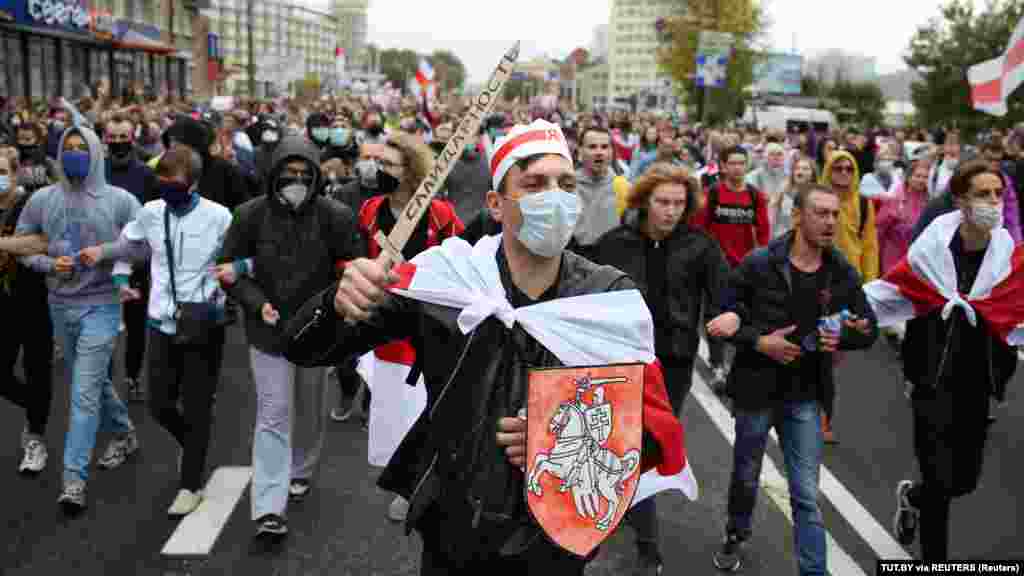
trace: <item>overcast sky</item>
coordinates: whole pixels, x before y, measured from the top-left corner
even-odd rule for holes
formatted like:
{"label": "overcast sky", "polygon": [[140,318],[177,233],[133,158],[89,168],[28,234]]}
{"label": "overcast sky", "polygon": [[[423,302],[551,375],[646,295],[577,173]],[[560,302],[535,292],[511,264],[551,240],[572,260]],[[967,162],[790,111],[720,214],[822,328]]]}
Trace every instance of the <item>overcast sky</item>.
{"label": "overcast sky", "polygon": [[[590,47],[595,26],[609,21],[611,0],[517,0],[508,3],[484,2],[477,0],[371,0],[369,19],[369,41],[385,48],[409,48],[422,53],[444,48],[454,51],[468,68],[471,83],[484,81],[503,53],[517,38],[523,41],[522,59],[545,53],[562,58],[577,46]],[[766,0],[773,22],[770,38],[776,50],[792,51],[795,32],[797,50],[806,56],[832,48],[877,57],[879,74],[904,69],[901,57],[915,29],[937,13],[942,0],[859,0],[853,4],[836,0]]]}

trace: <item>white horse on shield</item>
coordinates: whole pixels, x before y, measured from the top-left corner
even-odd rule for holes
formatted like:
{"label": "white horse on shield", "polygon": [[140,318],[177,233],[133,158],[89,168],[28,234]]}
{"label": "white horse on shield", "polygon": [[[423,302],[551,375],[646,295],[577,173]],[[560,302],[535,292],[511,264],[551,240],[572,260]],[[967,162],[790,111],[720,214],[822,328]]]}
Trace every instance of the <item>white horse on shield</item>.
{"label": "white horse on shield", "polygon": [[538,497],[543,497],[543,489],[538,479],[546,472],[562,480],[559,492],[563,493],[572,490],[578,514],[582,517],[598,518],[598,496],[608,502],[607,512],[595,523],[597,529],[603,531],[608,529],[617,512],[622,500],[623,482],[638,470],[640,463],[640,451],[635,449],[630,450],[620,457],[604,446],[611,428],[606,426],[603,434],[600,426],[588,426],[588,418],[604,417],[609,423],[611,404],[603,403],[588,407],[579,400],[560,404],[549,425],[549,431],[556,436],[555,447],[548,453],[537,453],[527,484],[527,489]]}

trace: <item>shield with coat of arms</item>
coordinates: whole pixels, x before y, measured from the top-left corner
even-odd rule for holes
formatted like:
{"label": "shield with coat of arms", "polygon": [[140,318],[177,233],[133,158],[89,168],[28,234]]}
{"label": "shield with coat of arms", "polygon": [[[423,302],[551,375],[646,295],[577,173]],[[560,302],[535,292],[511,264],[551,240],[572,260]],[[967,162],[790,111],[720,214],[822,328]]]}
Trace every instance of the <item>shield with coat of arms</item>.
{"label": "shield with coat of arms", "polygon": [[552,541],[568,551],[581,557],[589,554],[616,529],[631,503],[639,481],[643,419],[644,363],[584,367],[537,369],[530,371],[527,412],[527,452],[525,493],[530,513]]}

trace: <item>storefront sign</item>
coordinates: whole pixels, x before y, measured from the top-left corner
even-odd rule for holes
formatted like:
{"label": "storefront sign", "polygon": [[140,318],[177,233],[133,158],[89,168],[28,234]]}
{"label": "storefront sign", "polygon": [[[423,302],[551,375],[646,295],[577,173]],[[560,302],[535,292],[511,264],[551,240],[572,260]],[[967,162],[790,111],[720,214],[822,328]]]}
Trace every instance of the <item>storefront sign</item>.
{"label": "storefront sign", "polygon": [[84,0],[25,0],[23,4],[18,4],[22,11],[17,14],[17,22],[33,26],[43,26],[66,29],[78,32],[87,33],[90,25],[90,11]]}

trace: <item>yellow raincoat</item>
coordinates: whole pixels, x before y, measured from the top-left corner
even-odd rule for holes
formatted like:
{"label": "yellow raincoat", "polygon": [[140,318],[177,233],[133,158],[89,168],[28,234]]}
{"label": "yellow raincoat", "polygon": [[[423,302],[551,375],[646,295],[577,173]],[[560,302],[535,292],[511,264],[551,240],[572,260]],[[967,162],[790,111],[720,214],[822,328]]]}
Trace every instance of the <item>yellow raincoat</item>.
{"label": "yellow raincoat", "polygon": [[861,216],[861,205],[859,189],[860,175],[856,160],[848,151],[840,150],[834,153],[826,163],[821,179],[822,184],[831,187],[832,165],[839,159],[845,159],[852,163],[854,170],[851,191],[844,197],[840,197],[840,212],[835,244],[853,266],[857,269],[865,283],[877,279],[879,275],[879,246],[877,238],[874,207],[871,201],[864,202],[867,212],[862,234],[860,230]]}

